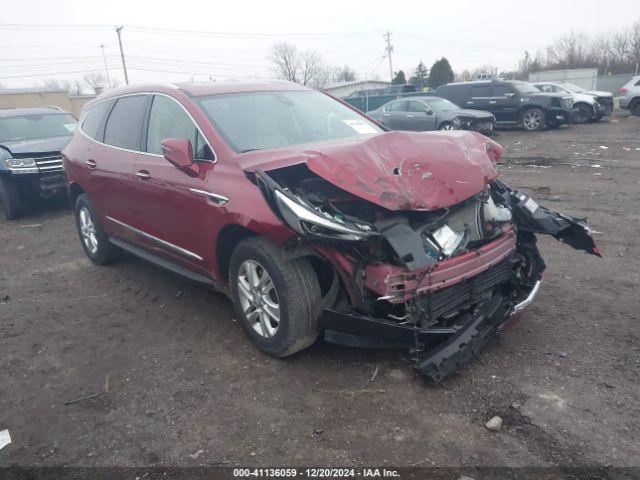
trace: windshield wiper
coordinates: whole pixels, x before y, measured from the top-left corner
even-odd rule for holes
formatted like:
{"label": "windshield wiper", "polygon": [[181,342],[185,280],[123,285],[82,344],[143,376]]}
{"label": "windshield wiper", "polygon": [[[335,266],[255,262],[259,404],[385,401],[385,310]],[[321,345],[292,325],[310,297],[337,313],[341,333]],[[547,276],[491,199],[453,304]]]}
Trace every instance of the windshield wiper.
{"label": "windshield wiper", "polygon": [[262,150],[259,148],[253,148],[249,149],[246,149],[241,151],[240,153],[245,153],[253,151]]}

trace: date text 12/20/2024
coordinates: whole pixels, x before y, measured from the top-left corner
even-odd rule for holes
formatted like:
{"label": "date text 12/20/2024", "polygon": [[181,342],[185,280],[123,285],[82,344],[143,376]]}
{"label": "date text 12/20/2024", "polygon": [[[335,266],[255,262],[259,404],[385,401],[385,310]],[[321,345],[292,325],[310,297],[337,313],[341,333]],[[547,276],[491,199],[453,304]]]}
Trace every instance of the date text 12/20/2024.
{"label": "date text 12/20/2024", "polygon": [[237,478],[250,478],[254,477],[273,478],[293,478],[297,477],[308,478],[355,478],[359,477],[364,478],[399,478],[400,474],[397,470],[384,468],[308,468],[301,469],[291,468],[239,468],[233,470],[233,476]]}

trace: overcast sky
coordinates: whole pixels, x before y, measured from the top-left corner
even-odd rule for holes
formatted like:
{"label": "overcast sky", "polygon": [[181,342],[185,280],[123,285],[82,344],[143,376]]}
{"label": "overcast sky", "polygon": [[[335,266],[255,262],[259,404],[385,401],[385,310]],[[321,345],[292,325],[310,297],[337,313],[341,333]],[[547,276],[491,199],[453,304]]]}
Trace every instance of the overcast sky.
{"label": "overcast sky", "polygon": [[392,31],[393,70],[403,69],[408,75],[421,59],[429,67],[438,57],[447,56],[455,72],[491,63],[502,70],[513,70],[526,49],[533,55],[560,35],[572,30],[594,34],[627,27],[640,18],[640,0],[558,0],[514,1],[500,0],[400,1],[275,1],[205,1],[183,0],[172,2],[130,0],[58,0],[52,1],[0,0],[0,84],[6,87],[40,86],[45,78],[79,78],[87,71],[105,71],[99,44],[104,44],[110,75],[122,81],[123,77],[114,26],[123,25],[122,37],[131,82],[174,81],[260,77],[269,78],[274,75],[267,54],[274,43],[287,41],[299,47],[318,51],[327,63],[352,66],[361,78],[389,79],[389,67],[382,33]]}

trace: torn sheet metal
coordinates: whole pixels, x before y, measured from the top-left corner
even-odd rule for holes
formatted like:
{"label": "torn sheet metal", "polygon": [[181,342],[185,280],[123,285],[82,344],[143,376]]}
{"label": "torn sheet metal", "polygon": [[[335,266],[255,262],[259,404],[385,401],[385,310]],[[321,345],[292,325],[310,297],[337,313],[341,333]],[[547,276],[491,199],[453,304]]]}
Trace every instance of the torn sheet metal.
{"label": "torn sheet metal", "polygon": [[4,430],[0,431],[0,449],[1,449],[10,444],[11,444],[11,439],[9,431],[10,430]]}

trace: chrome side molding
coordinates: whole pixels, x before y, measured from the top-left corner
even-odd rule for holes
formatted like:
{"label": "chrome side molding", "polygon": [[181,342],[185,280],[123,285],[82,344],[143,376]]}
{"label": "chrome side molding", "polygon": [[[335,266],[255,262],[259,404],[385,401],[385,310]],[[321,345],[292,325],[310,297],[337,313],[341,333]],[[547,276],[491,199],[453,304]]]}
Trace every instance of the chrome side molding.
{"label": "chrome side molding", "polygon": [[194,188],[189,188],[190,192],[196,195],[205,196],[215,204],[219,206],[224,206],[229,202],[229,198],[210,192]]}
{"label": "chrome side molding", "polygon": [[127,229],[137,235],[157,243],[163,246],[176,252],[196,260],[202,261],[204,259],[195,253],[166,241],[127,224],[110,216],[106,216],[107,219]]}

